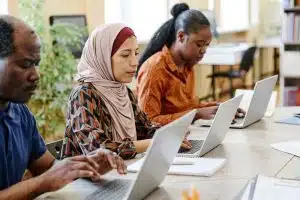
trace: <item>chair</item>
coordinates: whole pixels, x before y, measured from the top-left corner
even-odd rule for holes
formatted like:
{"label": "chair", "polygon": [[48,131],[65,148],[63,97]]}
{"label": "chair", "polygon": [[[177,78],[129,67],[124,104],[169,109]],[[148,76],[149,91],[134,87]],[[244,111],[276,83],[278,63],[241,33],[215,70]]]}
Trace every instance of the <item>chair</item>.
{"label": "chair", "polygon": [[[238,79],[236,78],[243,79],[244,79],[246,75],[246,73],[251,69],[249,68],[253,67],[255,54],[257,48],[256,46],[252,46],[245,51],[242,57],[240,67],[238,70],[233,70],[231,66],[229,71],[221,72],[214,72],[210,75],[206,77],[212,78],[211,79],[212,83],[211,82],[212,90],[213,94],[212,95],[214,100],[216,100],[216,96],[215,91],[216,91],[215,84],[215,78],[228,78],[230,81],[230,91],[229,91],[232,98],[234,96],[233,79]],[[243,80],[243,86],[245,89],[245,80]]]}
{"label": "chair", "polygon": [[61,155],[61,151],[63,143],[63,140],[60,140],[46,144],[46,146],[49,152],[58,160],[60,159]]}

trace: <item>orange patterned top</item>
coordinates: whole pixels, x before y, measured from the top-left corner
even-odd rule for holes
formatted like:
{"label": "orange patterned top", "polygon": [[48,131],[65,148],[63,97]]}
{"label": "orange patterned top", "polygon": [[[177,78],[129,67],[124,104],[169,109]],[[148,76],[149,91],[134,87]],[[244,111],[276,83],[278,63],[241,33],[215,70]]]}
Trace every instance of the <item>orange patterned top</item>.
{"label": "orange patterned top", "polygon": [[156,53],[143,63],[138,74],[137,81],[138,106],[147,114],[151,121],[159,123],[163,125],[167,124],[182,116],[193,109],[198,108],[216,105],[216,103],[201,103],[195,93],[195,75],[194,70],[186,67],[181,71],[175,64],[170,53],[169,49],[165,46],[162,51]]}

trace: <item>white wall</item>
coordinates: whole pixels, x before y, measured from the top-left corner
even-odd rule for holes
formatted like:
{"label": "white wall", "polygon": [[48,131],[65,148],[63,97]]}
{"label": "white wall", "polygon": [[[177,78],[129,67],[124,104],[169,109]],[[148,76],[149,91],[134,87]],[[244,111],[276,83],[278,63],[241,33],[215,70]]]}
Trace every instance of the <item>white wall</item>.
{"label": "white wall", "polygon": [[8,14],[8,5],[7,0],[0,0],[0,14]]}

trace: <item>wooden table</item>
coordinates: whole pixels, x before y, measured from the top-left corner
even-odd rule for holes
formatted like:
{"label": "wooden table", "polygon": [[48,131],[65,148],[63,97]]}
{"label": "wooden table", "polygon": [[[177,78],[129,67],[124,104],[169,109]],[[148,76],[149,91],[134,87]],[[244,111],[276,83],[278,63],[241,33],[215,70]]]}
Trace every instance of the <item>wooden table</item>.
{"label": "wooden table", "polygon": [[[222,144],[212,151],[205,155],[205,157],[223,157],[227,158],[227,162],[224,167],[211,177],[184,176],[172,175],[167,175],[160,188],[153,192],[146,200],[167,199],[180,199],[181,191],[189,189],[192,184],[200,191],[201,199],[209,200],[214,199],[230,200],[234,198],[244,186],[250,178],[254,177],[258,173],[269,176],[284,178],[300,179],[300,159],[289,154],[271,148],[269,144],[289,140],[300,140],[299,126],[274,123],[273,120],[296,113],[300,113],[300,107],[287,107],[283,108],[277,108],[273,118],[265,118],[259,122],[245,129],[231,129],[227,134],[225,139]],[[82,199],[87,195],[91,193],[97,188],[90,182],[86,180],[77,180],[58,191],[50,194],[50,196],[60,199],[69,199],[76,200]],[[202,129],[198,132],[193,132],[191,137],[195,138],[204,136],[207,129]],[[133,179],[137,174],[130,173],[123,178]],[[114,171],[106,177],[119,177]],[[46,199],[44,194],[38,199]]]}

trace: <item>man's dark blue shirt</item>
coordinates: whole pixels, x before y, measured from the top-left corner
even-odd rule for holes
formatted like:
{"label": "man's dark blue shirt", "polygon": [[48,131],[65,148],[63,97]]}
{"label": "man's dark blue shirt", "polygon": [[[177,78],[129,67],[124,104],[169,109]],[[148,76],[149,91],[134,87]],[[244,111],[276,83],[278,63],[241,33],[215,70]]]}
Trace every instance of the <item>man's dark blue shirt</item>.
{"label": "man's dark blue shirt", "polygon": [[0,111],[0,190],[5,189],[21,181],[24,173],[27,168],[36,160],[42,156],[46,151],[46,147],[44,142],[37,129],[36,124],[34,117],[29,110],[25,104],[10,103],[5,111]]}

